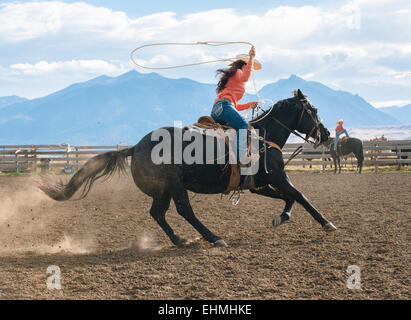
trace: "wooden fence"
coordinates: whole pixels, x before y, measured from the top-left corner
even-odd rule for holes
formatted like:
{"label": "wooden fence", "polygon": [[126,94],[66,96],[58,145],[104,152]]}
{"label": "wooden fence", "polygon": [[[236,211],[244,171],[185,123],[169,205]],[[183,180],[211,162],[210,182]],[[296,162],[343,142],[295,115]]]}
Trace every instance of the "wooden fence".
{"label": "wooden fence", "polygon": [[[373,166],[378,173],[378,167],[384,165],[392,165],[399,166],[403,164],[411,164],[411,140],[393,140],[389,141],[363,141],[364,159],[364,166]],[[307,167],[319,166],[324,169],[327,165],[333,164],[332,158],[327,149],[322,146],[316,149],[313,148],[311,144],[291,143],[285,145],[283,149],[284,159],[288,159],[292,152],[298,147],[303,145],[303,151],[290,162],[289,166],[300,166]],[[357,163],[356,157],[352,154],[341,159],[341,165],[356,165]]]}
{"label": "wooden fence", "polygon": [[[60,145],[0,145],[0,171],[5,172],[28,172],[47,171],[53,168],[58,168],[66,173],[70,173],[74,172],[75,168],[82,166],[91,157],[108,151],[119,150],[129,146],[71,146],[67,144]],[[379,165],[394,165],[398,166],[411,163],[411,140],[394,140],[390,141],[364,141],[364,166],[374,166],[377,173]],[[303,146],[303,151],[292,160],[288,165],[292,167],[319,167],[324,170],[326,166],[332,164],[332,160],[327,150],[323,146],[313,150],[312,144],[291,143],[284,145],[283,152],[285,161],[289,158],[294,150],[300,146]],[[342,165],[356,165],[356,159],[349,155],[341,161]]]}
{"label": "wooden fence", "polygon": [[35,172],[39,169],[43,171],[47,171],[51,168],[60,168],[68,173],[76,168],[81,166],[89,159],[95,155],[109,151],[119,150],[127,146],[71,146],[67,144],[62,145],[0,145],[0,171],[5,172],[12,172],[33,171]]}

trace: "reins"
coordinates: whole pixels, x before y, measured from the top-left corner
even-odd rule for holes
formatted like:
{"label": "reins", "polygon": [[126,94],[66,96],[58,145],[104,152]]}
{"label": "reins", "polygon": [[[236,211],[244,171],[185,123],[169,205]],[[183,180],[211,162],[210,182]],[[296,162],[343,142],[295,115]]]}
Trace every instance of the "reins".
{"label": "reins", "polygon": [[298,154],[302,152],[303,148],[303,146],[299,146],[292,154],[285,164],[283,165],[286,166],[287,166],[290,161],[295,158]]}
{"label": "reins", "polygon": [[[292,130],[281,122],[276,117],[272,117],[275,122],[276,122],[290,133],[291,133],[302,139],[308,143],[315,144],[315,143],[311,141],[299,134],[296,130]],[[302,117],[306,109],[305,105],[301,99],[298,99],[302,106],[302,110],[297,126],[297,129],[301,123]],[[266,114],[260,118],[259,118],[249,122],[251,123],[256,123],[262,120],[267,116],[270,114],[273,109],[273,105],[270,110],[266,112]],[[313,118],[311,113],[309,113],[314,123],[313,129],[311,131],[307,136],[310,136],[314,129],[318,128],[318,122]]]}
{"label": "reins", "polygon": [[287,130],[291,133],[297,136],[302,139],[308,143],[314,144],[315,143],[311,141],[299,134],[296,130],[292,130],[282,123],[282,122],[275,118],[273,118],[274,120],[275,121],[281,126]]}
{"label": "reins", "polygon": [[[301,123],[304,112],[307,111],[314,123],[313,127],[309,134],[307,134],[307,137],[311,136],[312,132],[316,129],[319,130],[319,123],[314,119],[310,110],[308,110],[303,100],[298,99],[302,106],[302,111],[300,115],[297,127],[298,128]],[[264,129],[264,137],[259,137],[260,141],[262,141],[264,146],[260,149],[260,153],[264,153],[264,165],[266,173],[268,173],[266,162],[266,150],[272,147],[276,148],[282,152],[281,148],[280,148],[275,144],[276,146],[270,145],[270,141],[267,141],[265,137],[266,133]],[[281,122],[276,117],[272,117],[272,119],[289,132],[299,137],[308,143],[315,144],[315,143],[311,141],[299,134],[296,130],[292,130]],[[287,166],[289,162],[302,152],[303,148],[302,146],[298,146],[294,151],[284,165]],[[249,123],[256,123],[262,120],[271,113],[275,105],[272,105],[270,110],[265,113],[262,117],[254,120]]]}

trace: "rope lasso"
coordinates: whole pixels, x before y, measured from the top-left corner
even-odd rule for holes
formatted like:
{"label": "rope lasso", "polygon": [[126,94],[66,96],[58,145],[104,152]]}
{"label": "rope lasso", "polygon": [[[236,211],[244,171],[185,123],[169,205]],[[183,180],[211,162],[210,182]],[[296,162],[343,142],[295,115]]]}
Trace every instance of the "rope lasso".
{"label": "rope lasso", "polygon": [[243,44],[248,45],[252,47],[253,43],[240,41],[238,42],[230,42],[208,41],[205,42],[192,42],[190,43],[176,42],[156,43],[143,45],[136,48],[131,52],[130,57],[134,64],[142,68],[152,70],[162,70],[173,69],[206,64],[219,62],[226,61],[232,61],[237,59],[235,58],[220,58],[213,60],[206,61],[187,64],[173,66],[161,67],[152,67],[144,66],[139,63],[135,62],[134,56],[135,52],[142,49],[147,47],[160,46],[166,46],[175,45],[182,46],[180,45],[187,46],[205,45],[212,46],[221,46],[226,45]]}
{"label": "rope lasso", "polygon": [[[213,60],[199,62],[179,65],[162,67],[155,67],[145,66],[138,62],[134,59],[134,55],[137,51],[147,47],[176,45],[181,46],[193,46],[202,45],[218,47],[219,46],[241,44],[248,45],[251,47],[255,46],[252,43],[244,41],[200,41],[196,42],[171,42],[157,43],[147,44],[140,46],[136,48],[131,52],[130,57],[133,63],[137,66],[144,69],[153,70],[167,70],[187,67],[227,61],[231,61],[232,62],[239,59],[239,57],[227,58],[220,58]],[[256,86],[253,69],[252,67],[251,72],[253,87],[259,103],[265,103],[267,100],[273,107],[273,102],[269,99],[263,99],[260,97]],[[263,106],[258,105],[257,110],[253,108],[251,117],[251,121],[255,117],[259,115],[264,110]],[[249,120],[250,118],[248,114],[251,108],[249,108],[244,115],[245,120]]]}
{"label": "rope lasso", "polygon": [[[157,43],[147,44],[140,46],[136,48],[131,52],[130,57],[134,64],[141,68],[153,70],[160,70],[173,69],[206,64],[219,62],[226,61],[234,61],[240,58],[239,57],[231,58],[221,58],[213,60],[194,63],[173,66],[163,67],[152,67],[144,66],[136,62],[134,58],[134,53],[139,50],[146,47],[161,46],[173,45],[194,46],[198,45],[219,46],[239,44],[243,44],[248,45],[252,47],[254,46],[252,43],[244,41],[205,41],[203,42],[199,41],[197,42],[191,42],[187,43],[179,42],[173,42]],[[265,103],[267,100],[270,104],[270,108],[263,117],[257,120],[261,120],[267,116],[271,111],[274,105],[273,101],[269,99],[261,99],[256,86],[253,68],[251,68],[251,73],[252,81],[255,92],[258,99],[258,103]],[[265,111],[262,106],[258,106],[256,111],[254,108],[252,109],[251,124],[254,120],[254,117],[257,117],[260,113]],[[307,142],[312,143],[312,142],[298,134],[295,130],[291,130],[276,119],[273,119],[289,131]],[[250,118],[248,114],[251,108],[249,108],[244,115],[245,120],[249,120]]]}

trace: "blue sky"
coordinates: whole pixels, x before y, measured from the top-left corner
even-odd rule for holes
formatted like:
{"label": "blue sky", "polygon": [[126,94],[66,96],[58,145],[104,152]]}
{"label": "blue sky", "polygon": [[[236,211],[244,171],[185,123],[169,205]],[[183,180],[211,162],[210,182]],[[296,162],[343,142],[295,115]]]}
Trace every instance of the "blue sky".
{"label": "blue sky", "polygon": [[[266,0],[252,1],[135,1],[80,0],[76,1],[0,1],[0,96],[15,95],[31,98],[42,96],[63,88],[74,82],[80,82],[104,74],[115,76],[134,68],[129,58],[130,52],[139,45],[158,42],[233,41],[249,41],[256,46],[257,58],[263,63],[263,69],[255,74],[258,87],[296,73],[307,80],[319,81],[333,88],[357,93],[377,106],[411,103],[411,38],[408,33],[411,28],[411,2],[403,0],[281,1]],[[161,66],[202,61],[219,57],[231,57],[248,51],[248,46],[232,46],[217,48],[186,48],[170,47],[139,52],[137,58],[146,65]],[[216,83],[215,70],[225,64],[215,64],[175,70],[158,72],[164,76],[177,78],[186,77],[203,82]],[[248,91],[254,92],[249,84]],[[140,72],[147,71],[136,68]]]}

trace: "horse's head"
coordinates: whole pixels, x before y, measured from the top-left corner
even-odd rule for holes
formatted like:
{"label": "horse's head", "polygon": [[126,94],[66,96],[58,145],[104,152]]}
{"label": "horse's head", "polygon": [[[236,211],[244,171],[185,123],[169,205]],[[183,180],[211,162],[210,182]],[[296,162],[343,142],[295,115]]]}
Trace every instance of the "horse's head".
{"label": "horse's head", "polygon": [[299,89],[294,92],[294,99],[296,99],[297,105],[300,113],[296,127],[296,130],[302,133],[306,134],[306,139],[313,138],[314,140],[314,148],[318,147],[322,143],[328,140],[330,133],[328,129],[324,126],[318,114],[318,111],[303,93]]}

